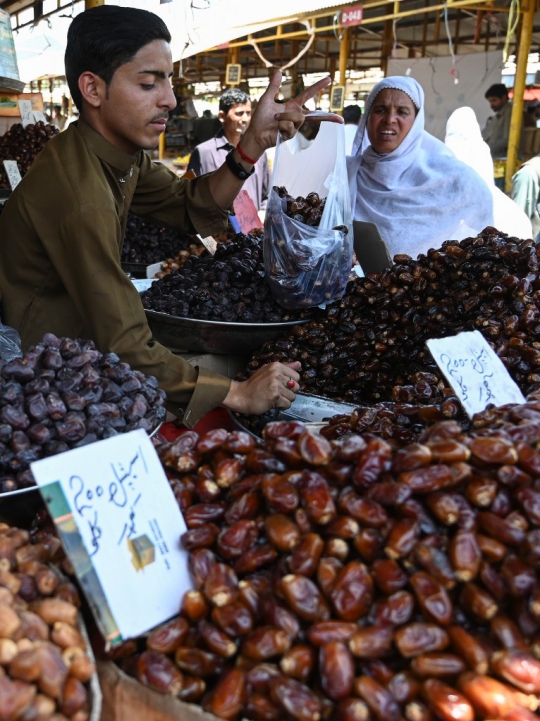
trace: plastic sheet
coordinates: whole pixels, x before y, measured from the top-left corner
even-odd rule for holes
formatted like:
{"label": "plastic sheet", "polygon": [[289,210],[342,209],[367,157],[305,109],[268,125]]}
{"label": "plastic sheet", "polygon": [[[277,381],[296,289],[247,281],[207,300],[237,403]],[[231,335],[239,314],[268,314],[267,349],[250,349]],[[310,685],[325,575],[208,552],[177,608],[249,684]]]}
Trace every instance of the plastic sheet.
{"label": "plastic sheet", "polygon": [[[292,152],[290,144],[278,138],[270,194],[265,218],[264,249],[265,270],[272,293],[281,305],[289,309],[317,306],[339,299],[345,291],[352,264],[353,242],[350,201],[345,157],[343,125],[330,122],[322,122],[318,135],[309,147],[299,152]],[[284,186],[292,197],[296,197],[315,192],[326,200],[319,227],[313,227],[286,216],[286,201],[272,188]],[[345,227],[348,231],[336,230],[337,226]]]}
{"label": "plastic sheet", "polygon": [[22,355],[21,340],[18,332],[14,329],[0,322],[0,360],[8,362]]}

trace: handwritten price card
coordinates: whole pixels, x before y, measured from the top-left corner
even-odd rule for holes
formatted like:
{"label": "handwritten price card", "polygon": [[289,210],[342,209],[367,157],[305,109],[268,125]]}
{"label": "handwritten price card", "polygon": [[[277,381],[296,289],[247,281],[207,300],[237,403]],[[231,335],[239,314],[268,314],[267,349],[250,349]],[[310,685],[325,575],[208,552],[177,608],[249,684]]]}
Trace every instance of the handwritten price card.
{"label": "handwritten price card", "polygon": [[498,407],[510,403],[522,404],[526,402],[519,388],[509,375],[502,362],[479,331],[464,332],[452,337],[428,340],[426,344],[438,366],[445,376],[469,416],[482,411],[490,404]]}
{"label": "handwritten price card", "polygon": [[15,189],[22,179],[18,166],[17,162],[13,160],[4,160],[3,163],[8,179],[8,181],[12,190],[16,190]]}
{"label": "handwritten price card", "polygon": [[259,217],[257,209],[252,199],[246,190],[241,190],[234,201],[233,206],[237,220],[243,233],[248,234],[253,228],[262,228],[263,225]]}
{"label": "handwritten price card", "polygon": [[25,128],[30,124],[34,124],[35,121],[34,118],[31,100],[19,100],[18,103],[21,117],[21,121],[24,128]]}
{"label": "handwritten price card", "polygon": [[204,238],[199,234],[197,234],[198,240],[202,243],[212,256],[214,255],[217,249],[217,243],[213,236],[208,236]]}
{"label": "handwritten price card", "polygon": [[180,546],[179,537],[187,529],[158,457],[145,431],[137,430],[32,463],[31,468],[103,634],[112,646],[128,638],[138,636],[177,614],[182,594],[192,587],[187,564],[187,554]]}

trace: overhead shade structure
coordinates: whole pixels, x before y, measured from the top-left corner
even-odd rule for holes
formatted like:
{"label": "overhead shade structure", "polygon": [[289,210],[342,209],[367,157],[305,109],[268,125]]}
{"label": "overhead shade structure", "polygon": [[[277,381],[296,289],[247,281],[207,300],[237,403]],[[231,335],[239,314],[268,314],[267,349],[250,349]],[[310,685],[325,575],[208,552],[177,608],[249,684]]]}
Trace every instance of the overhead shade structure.
{"label": "overhead shade structure", "polygon": [[301,21],[304,14],[335,8],[337,12],[343,5],[343,0],[273,0],[267,3],[250,0],[199,0],[195,8],[191,0],[176,0],[163,4],[158,0],[114,0],[111,4],[134,7],[152,11],[159,15],[167,24],[172,35],[173,60],[180,60],[247,35],[288,22]]}
{"label": "overhead shade structure", "polygon": [[26,83],[45,76],[55,76],[64,75],[64,58],[67,30],[71,21],[65,18],[53,17],[51,21],[51,27],[44,23],[40,23],[36,28],[26,27],[17,32],[14,37],[20,77]]}
{"label": "overhead shade structure", "polygon": [[[331,8],[340,9],[343,3],[338,0],[274,0],[270,3],[256,2],[252,0],[198,0],[196,7],[192,0],[173,0],[165,4],[157,0],[115,0],[106,3],[149,10],[162,17],[171,32],[173,57],[175,61],[186,58],[208,49],[280,24],[301,19],[303,14]],[[14,36],[21,80],[27,83],[45,75],[62,75],[64,71],[64,56],[67,33],[71,18],[64,15],[53,14],[47,23],[41,22],[35,27],[27,26],[16,32]],[[83,3],[77,3],[74,8],[76,14],[84,9]]]}

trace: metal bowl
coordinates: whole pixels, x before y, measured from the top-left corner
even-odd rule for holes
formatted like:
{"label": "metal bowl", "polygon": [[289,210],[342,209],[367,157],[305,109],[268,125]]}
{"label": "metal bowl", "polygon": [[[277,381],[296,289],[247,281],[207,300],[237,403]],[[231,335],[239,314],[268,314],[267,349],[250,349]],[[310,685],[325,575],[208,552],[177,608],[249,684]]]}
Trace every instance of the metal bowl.
{"label": "metal bowl", "polygon": [[[36,485],[4,493],[0,493],[0,522],[4,522],[21,527],[26,527],[33,519],[43,505],[42,498],[38,486]],[[153,431],[148,435],[151,439],[158,433],[164,422],[160,422]]]}
{"label": "metal bowl", "polygon": [[147,267],[152,264],[148,263],[121,262],[121,267],[123,271],[129,273],[132,277],[137,278],[146,278]]}
{"label": "metal bowl", "polygon": [[184,318],[150,310],[145,310],[149,326],[155,339],[172,350],[178,352],[195,352],[238,355],[250,353],[260,348],[265,342],[279,338],[286,329],[295,325],[307,323],[309,319],[304,319],[275,323],[235,323],[219,321]]}
{"label": "metal bowl", "polygon": [[229,411],[231,416],[241,428],[257,438],[261,438],[264,427],[267,423],[275,421],[301,421],[313,430],[317,430],[323,425],[327,425],[326,421],[333,416],[352,413],[359,406],[347,403],[335,401],[325,397],[297,392],[295,400],[288,409],[274,409],[259,416],[246,416]]}
{"label": "metal bowl", "polygon": [[3,522],[20,527],[26,527],[32,520],[43,505],[43,503],[38,486],[33,486],[13,491],[0,494],[0,522]]}

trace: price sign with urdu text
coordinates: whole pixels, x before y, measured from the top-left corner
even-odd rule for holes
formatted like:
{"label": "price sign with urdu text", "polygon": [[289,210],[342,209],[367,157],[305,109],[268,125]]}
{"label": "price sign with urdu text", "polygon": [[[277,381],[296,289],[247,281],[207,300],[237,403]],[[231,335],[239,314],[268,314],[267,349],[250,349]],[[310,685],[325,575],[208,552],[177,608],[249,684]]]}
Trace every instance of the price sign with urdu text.
{"label": "price sign with urdu text", "polygon": [[469,417],[484,410],[489,405],[500,406],[511,403],[520,404],[525,403],[525,399],[520,390],[509,374],[502,362],[479,331],[461,332],[457,336],[428,340],[426,344],[440,369],[448,381]]}
{"label": "price sign with urdu text", "polygon": [[31,463],[31,469],[89,602],[101,631],[109,644],[116,645],[128,638],[136,637],[177,614],[183,593],[192,588],[187,562],[188,554],[181,547],[179,537],[187,530],[184,520],[155,450],[146,432],[140,429]]}
{"label": "price sign with urdu text", "polygon": [[18,166],[17,162],[13,160],[4,160],[3,163],[5,169],[8,177],[8,181],[12,190],[16,190],[15,189],[22,179]]}
{"label": "price sign with urdu text", "polygon": [[32,100],[19,100],[18,103],[21,117],[21,121],[24,128],[25,128],[30,124],[34,124],[35,121],[32,106]]}

